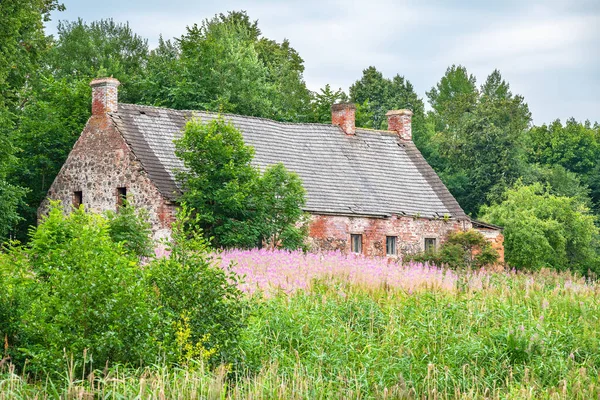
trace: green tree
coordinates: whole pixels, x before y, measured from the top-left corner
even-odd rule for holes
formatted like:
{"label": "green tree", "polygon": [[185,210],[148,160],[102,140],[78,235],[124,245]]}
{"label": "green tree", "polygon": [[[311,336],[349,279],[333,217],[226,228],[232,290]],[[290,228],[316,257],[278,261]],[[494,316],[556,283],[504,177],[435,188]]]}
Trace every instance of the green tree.
{"label": "green tree", "polygon": [[280,163],[266,168],[257,185],[259,210],[255,221],[259,226],[263,240],[276,247],[295,249],[303,246],[306,235],[305,224],[300,223],[304,214],[302,208],[305,204],[305,192],[301,180],[297,174],[288,171],[283,164]]}
{"label": "green tree", "polygon": [[561,270],[569,269],[585,274],[591,271],[598,274],[598,228],[594,225],[595,217],[589,213],[589,209],[574,198],[555,195],[538,183],[528,186],[519,184],[505,193],[505,199],[501,202],[482,208],[482,219],[504,227],[506,262],[517,269],[535,270],[545,267]]}
{"label": "green tree", "polygon": [[373,117],[369,126],[375,129],[387,129],[387,120],[385,115],[389,110],[400,109],[409,109],[413,111],[413,119],[412,123],[414,136],[422,136],[425,127],[424,103],[417,95],[412,84],[402,76],[397,75],[390,79],[385,78],[382,73],[372,66],[363,71],[361,79],[356,81],[350,88],[350,98],[352,102],[359,104],[368,104],[370,115]]}
{"label": "green tree", "polygon": [[26,91],[27,100],[18,116],[17,127],[14,132],[14,140],[19,148],[18,159],[11,164],[10,173],[10,182],[14,185],[26,187],[28,192],[19,210],[22,219],[16,231],[16,237],[20,240],[26,240],[28,227],[36,223],[38,206],[45,197],[50,186],[66,159],[89,116],[91,100],[89,82],[83,80],[68,82],[66,78],[57,79],[51,76],[38,76]]}
{"label": "green tree", "polygon": [[311,104],[312,110],[312,122],[315,122],[327,124],[331,124],[331,108],[332,104],[346,101],[347,97],[340,87],[336,92],[332,90],[330,85],[326,83],[326,86],[317,92],[312,93],[312,100]]}
{"label": "green tree", "polygon": [[148,64],[148,74],[144,84],[145,88],[144,101],[153,104],[183,109],[197,109],[226,112],[265,117],[287,121],[307,121],[310,117],[310,94],[303,80],[303,60],[286,39],[281,43],[261,36],[257,21],[252,22],[244,11],[234,11],[204,20],[201,24],[188,27],[186,34],[172,42],[160,39],[158,48],[151,54]]}
{"label": "green tree", "polygon": [[81,18],[76,21],[60,21],[58,25],[58,37],[47,57],[47,68],[53,77],[59,79],[66,78],[69,82],[83,81],[88,84],[95,77],[115,76],[122,84],[119,91],[119,100],[123,102],[136,102],[141,96],[139,82],[144,74],[144,67],[147,61],[149,52],[147,40],[134,33],[127,23],[116,23],[111,19],[104,19],[87,24]]}
{"label": "green tree", "polygon": [[263,176],[251,163],[254,153],[253,148],[244,144],[241,133],[230,123],[220,117],[205,124],[198,120],[191,120],[186,125],[183,137],[175,142],[177,156],[183,160],[186,170],[177,174],[184,190],[182,201],[187,204],[197,213],[199,225],[207,239],[212,240],[212,244],[218,247],[253,247],[259,245],[264,240],[284,241],[285,237],[297,233],[296,224],[302,215],[301,208],[304,204],[304,192],[297,176],[288,172],[281,166],[275,166],[267,169]]}
{"label": "green tree", "polygon": [[[437,164],[441,168],[440,175],[466,212],[475,216],[481,206],[495,200],[522,175],[525,168],[525,162],[523,138],[531,118],[528,107],[521,96],[512,94],[508,83],[504,81],[497,70],[490,75],[480,90],[474,107],[472,101],[474,79],[462,69],[448,69],[447,76],[429,94],[431,104],[441,110],[440,114],[434,109],[430,120],[436,129],[440,127],[438,121],[442,121],[442,130],[434,133],[435,143],[442,162]],[[452,98],[449,86],[452,81],[463,82],[455,86],[466,88],[458,98],[462,106],[456,110],[449,105],[448,101],[441,102],[440,98]]]}
{"label": "green tree", "polygon": [[466,68],[460,65],[453,65],[447,69],[445,74],[441,79],[426,95],[433,110],[433,114],[436,118],[436,130],[442,132],[457,126],[463,115],[474,111],[478,101],[478,93],[475,77],[467,72]]}
{"label": "green tree", "polygon": [[36,72],[40,64],[40,60],[48,46],[49,38],[44,34],[43,23],[49,19],[50,12],[55,9],[63,10],[63,6],[55,0],[25,0],[21,1],[0,1],[0,241],[4,240],[17,222],[21,219],[17,212],[17,207],[22,204],[22,199],[26,192],[23,188],[8,182],[9,168],[16,161],[15,154],[18,145],[14,141],[13,134],[16,121],[24,100],[21,93],[29,79],[30,75]]}

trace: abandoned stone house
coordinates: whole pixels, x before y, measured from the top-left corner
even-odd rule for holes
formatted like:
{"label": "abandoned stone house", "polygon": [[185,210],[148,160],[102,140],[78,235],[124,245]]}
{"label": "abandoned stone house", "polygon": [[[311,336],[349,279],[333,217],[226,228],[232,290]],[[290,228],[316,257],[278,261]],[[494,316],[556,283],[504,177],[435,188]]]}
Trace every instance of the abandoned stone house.
{"label": "abandoned stone house", "polygon": [[[254,164],[260,168],[280,162],[300,176],[307,193],[305,211],[310,214],[309,239],[313,249],[350,251],[371,255],[393,255],[424,250],[439,245],[449,232],[478,229],[502,252],[503,237],[498,227],[473,221],[467,216],[413,143],[411,131],[411,111],[395,110],[387,112],[389,130],[369,130],[355,127],[355,107],[351,104],[334,104],[332,108],[332,124],[284,123],[266,119],[236,115],[223,115],[242,133],[245,143],[255,148]],[[111,78],[92,80],[92,115],[52,185],[39,211],[40,216],[48,209],[48,199],[60,199],[64,204],[83,205],[89,210],[99,212],[117,208],[124,197],[130,195],[135,206],[145,208],[149,213],[155,238],[168,237],[177,207],[177,200],[180,192],[174,173],[184,165],[175,155],[173,140],[179,136],[187,120],[196,115],[204,122],[216,118],[217,114],[200,111],[187,111],[118,103],[118,80]]]}

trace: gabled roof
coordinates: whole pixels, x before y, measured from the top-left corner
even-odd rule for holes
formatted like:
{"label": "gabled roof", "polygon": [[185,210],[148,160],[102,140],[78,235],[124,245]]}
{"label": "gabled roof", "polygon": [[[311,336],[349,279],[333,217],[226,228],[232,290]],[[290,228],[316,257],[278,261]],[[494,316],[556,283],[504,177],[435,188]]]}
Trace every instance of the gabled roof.
{"label": "gabled roof", "polygon": [[[315,213],[383,217],[394,215],[409,215],[433,218],[447,216],[458,219],[467,218],[462,209],[412,142],[401,141],[395,132],[363,129],[357,128],[356,135],[345,135],[338,126],[319,124],[284,123],[261,118],[223,114],[242,133],[245,143],[254,147],[255,153],[253,164],[262,169],[270,165],[280,162],[299,175],[307,192],[307,202],[304,210]],[[116,126],[141,162],[146,171],[163,195],[170,200],[176,200],[180,192],[175,178],[176,170],[184,168],[183,163],[175,156],[173,140],[180,137],[185,124],[193,115],[205,122],[218,118],[216,113],[179,110],[127,104],[119,104],[117,112],[110,115]]]}

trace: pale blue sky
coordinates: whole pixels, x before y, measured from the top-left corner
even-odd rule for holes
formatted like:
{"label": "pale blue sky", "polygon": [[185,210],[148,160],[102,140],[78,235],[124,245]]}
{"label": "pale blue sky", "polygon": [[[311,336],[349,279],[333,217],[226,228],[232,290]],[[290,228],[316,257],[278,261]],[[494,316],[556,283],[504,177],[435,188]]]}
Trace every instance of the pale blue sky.
{"label": "pale blue sky", "polygon": [[364,1],[332,0],[277,1],[271,0],[249,1],[147,0],[62,0],[68,10],[53,15],[53,21],[48,24],[49,33],[55,33],[57,20],[82,18],[87,21],[110,17],[119,22],[128,22],[135,32],[148,39],[151,47],[156,45],[159,35],[170,38],[183,34],[186,26],[229,10],[246,10],[252,19],[257,19],[264,35],[279,42],[286,37],[305,60],[305,79],[309,88],[315,91],[327,83],[345,90],[360,76],[364,68],[373,65],[389,77],[399,73],[411,81],[421,97],[437,82],[450,64],[463,64],[482,83],[493,68],[498,68],[509,82],[513,92],[523,95],[530,107],[536,124],[574,117],[579,120],[600,121],[600,0],[508,0],[504,1],[466,0],[445,1],[441,0],[376,0]]}

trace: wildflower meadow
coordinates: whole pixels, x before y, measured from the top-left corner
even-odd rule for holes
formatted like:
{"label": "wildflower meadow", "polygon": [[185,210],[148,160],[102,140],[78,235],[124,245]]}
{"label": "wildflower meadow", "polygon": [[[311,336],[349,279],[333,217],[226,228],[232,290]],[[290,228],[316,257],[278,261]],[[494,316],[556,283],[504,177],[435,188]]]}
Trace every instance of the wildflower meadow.
{"label": "wildflower meadow", "polygon": [[62,378],[47,379],[33,384],[4,366],[0,380],[0,398],[188,398],[361,399],[377,398],[384,399],[590,399],[600,397],[600,285],[575,275],[542,270],[537,272],[448,270],[440,267],[343,254],[338,252],[318,254],[264,250],[233,250],[211,255],[225,268],[241,276],[239,286],[251,304],[250,314],[238,344],[240,357],[235,361],[215,369],[198,360],[177,366],[118,367],[75,374],[67,362]]}

